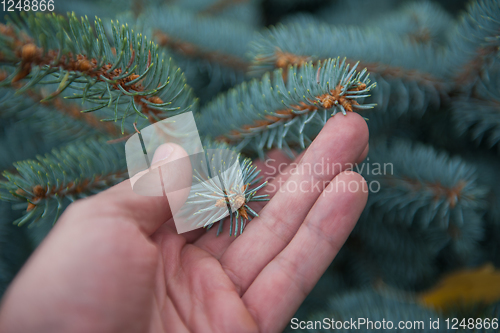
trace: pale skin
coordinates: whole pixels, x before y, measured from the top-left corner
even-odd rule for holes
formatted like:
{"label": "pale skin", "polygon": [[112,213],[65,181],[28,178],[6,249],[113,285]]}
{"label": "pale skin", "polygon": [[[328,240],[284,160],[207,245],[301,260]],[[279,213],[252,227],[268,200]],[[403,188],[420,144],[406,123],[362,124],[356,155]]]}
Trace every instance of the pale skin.
{"label": "pale skin", "polygon": [[[229,237],[227,222],[224,231],[218,238],[214,227],[207,233],[204,228],[177,235],[167,200],[162,197],[143,197],[133,192],[127,180],[97,195],[74,203],[66,210],[49,235],[30,258],[7,291],[0,309],[0,332],[36,332],[121,332],[279,332],[290,323],[290,319],[332,261],[352,230],[367,201],[366,183],[358,173],[342,170],[336,170],[312,178],[317,181],[333,181],[324,188],[303,193],[281,191],[274,185],[261,193],[268,193],[272,198],[259,213],[259,217],[250,222],[241,236]],[[337,163],[351,165],[364,159],[368,149],[368,130],[365,122],[357,113],[333,116],[305,153],[297,157],[296,162],[313,164],[323,157]],[[311,181],[310,175],[292,173],[289,166],[283,174],[272,175],[263,162],[257,162],[266,177],[273,176],[272,184]],[[269,153],[276,164],[292,162],[279,151]],[[359,185],[356,190],[332,187],[338,180]],[[169,159],[186,153],[175,148]]]}

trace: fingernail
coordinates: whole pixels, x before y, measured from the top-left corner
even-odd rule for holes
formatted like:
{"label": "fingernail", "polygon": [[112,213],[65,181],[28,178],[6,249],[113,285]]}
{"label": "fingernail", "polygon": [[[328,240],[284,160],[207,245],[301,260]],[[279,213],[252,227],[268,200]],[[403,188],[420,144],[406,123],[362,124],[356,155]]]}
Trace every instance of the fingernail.
{"label": "fingernail", "polygon": [[170,144],[166,143],[168,144],[164,144],[158,147],[155,152],[153,158],[153,163],[156,163],[163,160],[167,159],[171,154],[174,150],[174,147]]}

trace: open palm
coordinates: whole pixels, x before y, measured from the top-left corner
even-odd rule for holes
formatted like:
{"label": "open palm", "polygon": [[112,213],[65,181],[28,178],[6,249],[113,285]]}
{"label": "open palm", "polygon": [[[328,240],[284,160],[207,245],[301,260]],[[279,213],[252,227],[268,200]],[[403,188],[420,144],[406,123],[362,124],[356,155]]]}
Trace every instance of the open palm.
{"label": "open palm", "polygon": [[[133,193],[128,180],[99,194],[71,205],[16,278],[5,295],[0,312],[0,332],[222,332],[280,332],[331,262],[350,233],[366,202],[366,185],[362,177],[353,172],[345,172],[346,167],[364,158],[367,150],[368,132],[364,121],[358,114],[337,115],[330,120],[295,166],[282,167],[289,160],[278,152],[271,153],[272,160],[261,164],[265,176],[274,178],[263,192],[269,193],[272,199],[238,238],[230,237],[227,230],[216,238],[214,228],[208,232],[201,229],[178,235],[175,230],[167,200],[161,197],[143,197]],[[338,167],[318,172],[295,172],[303,165],[314,165],[322,161]]]}

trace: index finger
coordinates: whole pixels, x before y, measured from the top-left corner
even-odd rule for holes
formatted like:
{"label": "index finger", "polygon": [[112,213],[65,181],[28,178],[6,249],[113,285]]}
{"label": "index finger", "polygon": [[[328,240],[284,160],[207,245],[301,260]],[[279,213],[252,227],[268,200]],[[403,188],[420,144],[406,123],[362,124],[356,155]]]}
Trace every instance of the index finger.
{"label": "index finger", "polygon": [[[308,149],[296,169],[304,172],[294,172],[281,187],[273,198],[264,208],[258,217],[249,224],[244,233],[235,240],[225,251],[220,260],[222,266],[237,288],[241,296],[265,266],[279,253],[284,249],[293,237],[327,184],[339,173],[353,166],[365,149],[368,142],[368,129],[365,121],[359,114],[351,113],[346,116],[339,114],[330,119]],[[319,170],[315,167],[320,164]]]}

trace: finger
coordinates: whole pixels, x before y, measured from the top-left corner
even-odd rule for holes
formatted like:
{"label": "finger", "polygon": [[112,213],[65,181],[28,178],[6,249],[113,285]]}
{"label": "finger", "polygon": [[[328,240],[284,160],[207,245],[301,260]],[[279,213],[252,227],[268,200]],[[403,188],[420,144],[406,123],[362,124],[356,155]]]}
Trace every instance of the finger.
{"label": "finger", "polygon": [[[79,216],[83,219],[88,218],[92,218],[104,216],[109,217],[123,218],[136,224],[145,234],[149,236],[165,222],[172,218],[169,202],[165,196],[145,196],[135,193],[132,188],[130,180],[126,180],[96,195],[83,200],[78,201],[72,205],[71,210],[75,216]],[[187,157],[187,154],[182,147],[177,145],[168,143],[161,146],[155,151],[154,163],[166,163]]]}
{"label": "finger", "polygon": [[177,235],[183,238],[185,244],[190,244],[196,242],[200,237],[205,235],[208,231],[204,228],[200,228],[187,232],[179,234],[178,235],[173,217],[166,222],[159,228],[150,236],[153,241],[157,242],[161,242],[164,234],[163,227],[167,228]]}
{"label": "finger", "polygon": [[[267,181],[272,185],[263,188],[261,194],[268,194],[271,199],[276,192],[285,181],[290,177],[290,173],[297,167],[298,162],[300,162],[305,152],[300,153],[293,162],[283,153],[284,158],[276,161],[280,163],[273,163],[274,165],[269,166],[263,170],[264,177],[263,181]],[[356,164],[362,163],[368,155],[369,149],[369,145],[368,143],[356,162]],[[258,202],[263,207],[266,203],[264,202]],[[258,165],[265,165],[268,163],[262,163]]]}
{"label": "finger", "polygon": [[356,162],[356,164],[359,164],[363,162],[367,156],[369,151],[369,144],[367,144],[362,154],[361,154]]}
{"label": "finger", "polygon": [[[268,185],[259,191],[259,195],[268,195],[268,199],[272,199],[276,193],[280,190],[281,187],[288,179],[293,173],[302,159],[306,151],[304,151],[296,157],[295,160],[290,163],[286,164],[282,163],[277,167],[277,172],[271,177],[267,177]],[[268,202],[255,202],[250,204],[252,209],[257,212],[260,212],[265,206]]]}
{"label": "finger", "polygon": [[[217,226],[215,226],[204,235],[197,240],[194,245],[209,253],[216,258],[219,259],[227,248],[236,238],[236,237],[229,235],[229,227],[230,229],[229,219],[225,218],[224,222],[223,229],[217,237]],[[254,164],[261,171],[260,175],[263,178],[261,182],[268,181],[274,178],[277,173],[285,166],[289,165],[291,161],[290,157],[280,150],[271,150],[266,156],[266,161],[257,160]],[[252,209],[258,213],[263,206],[259,207],[257,206],[262,202],[255,202],[250,204]],[[265,188],[259,191],[257,195],[268,194],[270,193],[264,191]]]}
{"label": "finger", "polygon": [[[268,199],[272,199],[276,192],[280,187],[280,185],[286,181],[290,175],[291,170],[295,168],[304,155],[305,151],[301,153],[292,161],[288,155],[281,151],[277,151],[280,152],[269,156],[269,159],[265,161],[266,168],[262,171],[263,179],[258,185],[264,182],[268,182],[268,186],[266,186],[260,190],[259,189],[258,195],[268,195]],[[255,212],[259,213],[268,202],[269,201],[261,201],[259,202],[252,202],[248,204]]]}
{"label": "finger", "polygon": [[271,261],[257,277],[245,293],[242,298],[258,324],[262,332],[277,332],[282,330],[332,261],[348,237],[365,206],[368,194],[367,184],[359,174],[352,172],[342,172],[325,189],[308,214],[306,219],[288,246]]}
{"label": "finger", "polygon": [[290,164],[295,158],[293,159],[282,151],[283,150],[275,149],[267,153],[265,160],[256,160],[253,164],[261,171],[260,176],[262,176],[264,181],[266,181],[280,172],[278,171]]}
{"label": "finger", "polygon": [[255,219],[248,225],[247,230],[232,243],[224,253],[220,260],[223,267],[232,280],[241,295],[261,271],[289,242],[293,237],[327,183],[342,171],[352,167],[365,148],[368,141],[368,131],[367,126],[363,118],[357,114],[351,113],[346,116],[340,115],[335,116],[330,119],[304,155],[295,173],[290,176],[273,198],[260,213],[260,217]]}
{"label": "finger", "polygon": [[[295,168],[304,155],[305,151],[296,156],[293,161],[292,159],[282,151],[277,151],[280,152],[270,156],[265,162],[266,168],[264,168],[262,173],[263,177],[261,183],[267,181],[269,185],[261,189],[258,193],[260,195],[267,195],[270,200],[275,194],[280,185],[286,181],[290,175],[291,170]],[[268,202],[253,202],[249,204],[254,211],[259,212]]]}

